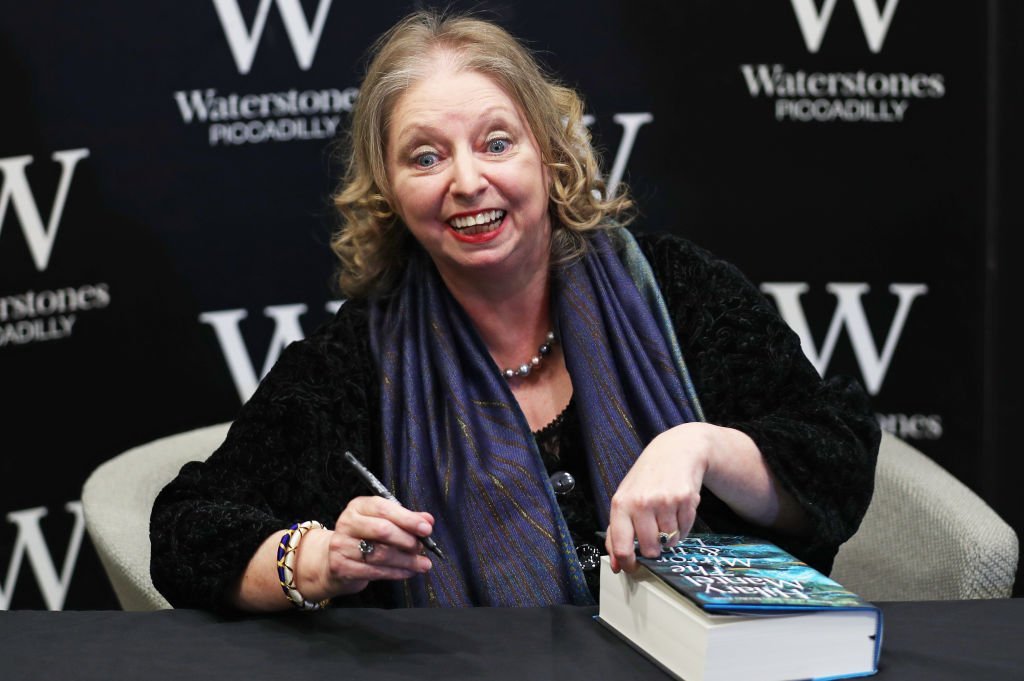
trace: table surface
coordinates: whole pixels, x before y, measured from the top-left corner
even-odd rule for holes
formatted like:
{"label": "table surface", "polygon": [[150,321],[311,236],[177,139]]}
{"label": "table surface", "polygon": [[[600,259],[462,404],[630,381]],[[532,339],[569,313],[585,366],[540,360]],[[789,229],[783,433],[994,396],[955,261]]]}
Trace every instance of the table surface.
{"label": "table surface", "polygon": [[[0,679],[101,680],[297,679],[319,674],[364,680],[417,679],[521,679],[667,681],[668,676],[592,619],[597,609],[563,606],[550,608],[433,610],[346,610],[225,618],[198,611],[178,610],[136,614],[117,611],[0,611]],[[1024,599],[1008,600],[882,603],[885,632],[878,679],[885,681],[901,679],[946,680],[1024,679]]]}

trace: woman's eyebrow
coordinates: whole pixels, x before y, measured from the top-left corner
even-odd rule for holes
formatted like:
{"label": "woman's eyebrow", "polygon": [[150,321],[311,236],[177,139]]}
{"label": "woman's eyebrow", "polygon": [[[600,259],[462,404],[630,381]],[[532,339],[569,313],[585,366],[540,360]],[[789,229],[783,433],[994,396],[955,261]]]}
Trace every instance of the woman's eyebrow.
{"label": "woman's eyebrow", "polygon": [[518,125],[521,117],[517,110],[508,107],[503,105],[495,105],[485,108],[481,113],[480,120],[487,124],[501,123],[506,125],[510,124],[514,124]]}
{"label": "woman's eyebrow", "polygon": [[396,148],[403,149],[415,146],[424,138],[440,133],[442,129],[430,125],[419,123],[414,123],[404,127],[396,132]]}

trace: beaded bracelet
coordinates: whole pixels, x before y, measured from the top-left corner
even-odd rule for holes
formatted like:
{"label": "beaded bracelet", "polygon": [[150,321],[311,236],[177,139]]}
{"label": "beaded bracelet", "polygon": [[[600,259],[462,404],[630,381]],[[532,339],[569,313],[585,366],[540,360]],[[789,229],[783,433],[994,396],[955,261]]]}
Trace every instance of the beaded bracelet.
{"label": "beaded bracelet", "polygon": [[294,563],[296,550],[303,536],[311,529],[325,529],[322,524],[315,520],[293,525],[281,538],[277,554],[277,572],[280,583],[285,595],[294,606],[302,610],[318,610],[323,608],[330,602],[330,598],[317,602],[307,601],[297,589],[294,580]]}

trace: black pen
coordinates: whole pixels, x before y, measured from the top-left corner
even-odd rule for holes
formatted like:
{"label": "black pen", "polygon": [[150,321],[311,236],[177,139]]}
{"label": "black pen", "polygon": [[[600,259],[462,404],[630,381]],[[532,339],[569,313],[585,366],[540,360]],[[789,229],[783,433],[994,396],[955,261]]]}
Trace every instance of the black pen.
{"label": "black pen", "polygon": [[[349,451],[344,451],[344,457],[373,491],[377,495],[401,505],[397,498]],[[444,560],[445,557],[440,548],[431,537],[419,537],[419,541],[429,550]]]}

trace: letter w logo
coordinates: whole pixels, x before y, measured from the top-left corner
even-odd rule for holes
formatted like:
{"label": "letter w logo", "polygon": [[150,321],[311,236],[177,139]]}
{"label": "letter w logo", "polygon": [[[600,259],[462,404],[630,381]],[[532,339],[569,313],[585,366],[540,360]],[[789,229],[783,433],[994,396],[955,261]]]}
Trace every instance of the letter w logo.
{"label": "letter w logo", "polygon": [[880,390],[914,300],[928,291],[925,284],[891,284],[888,290],[899,297],[899,303],[881,352],[877,348],[862,305],[861,296],[869,290],[867,283],[829,283],[825,289],[837,297],[838,302],[820,352],[816,348],[799,297],[810,288],[804,282],[791,283],[762,283],[761,290],[774,298],[781,315],[799,337],[805,354],[819,373],[824,376],[832,356],[841,328],[846,326],[868,392],[875,396]]}
{"label": "letter w logo", "polygon": [[[815,0],[791,0],[792,5],[801,29],[808,51],[814,54],[818,51],[831,19],[837,0],[825,0],[819,12],[815,5]],[[876,0],[853,0],[869,49],[874,53],[880,53],[899,0],[887,0],[884,9],[879,11]]]}
{"label": "letter w logo", "polygon": [[26,554],[47,607],[51,610],[62,610],[76,563],[84,532],[84,517],[80,500],[65,503],[65,510],[74,515],[75,521],[59,577],[54,562],[40,527],[40,519],[47,515],[46,507],[37,507],[8,513],[6,517],[8,522],[17,526],[18,530],[4,585],[0,592],[0,610],[8,610],[23,560]]}
{"label": "letter w logo", "polygon": [[26,167],[33,162],[33,156],[19,156],[0,159],[0,171],[2,178],[0,189],[0,231],[6,218],[8,205],[12,203],[36,267],[39,272],[46,270],[57,233],[75,168],[80,160],[89,156],[89,150],[83,148],[55,152],[51,157],[61,164],[61,176],[48,221],[45,226],[25,173]]}
{"label": "letter w logo", "polygon": [[233,56],[240,74],[245,74],[249,72],[266,23],[271,4],[277,4],[283,20],[284,26],[301,70],[307,70],[311,67],[332,0],[320,0],[311,27],[307,22],[299,0],[260,0],[251,32],[246,26],[237,0],[212,0],[223,27]]}

